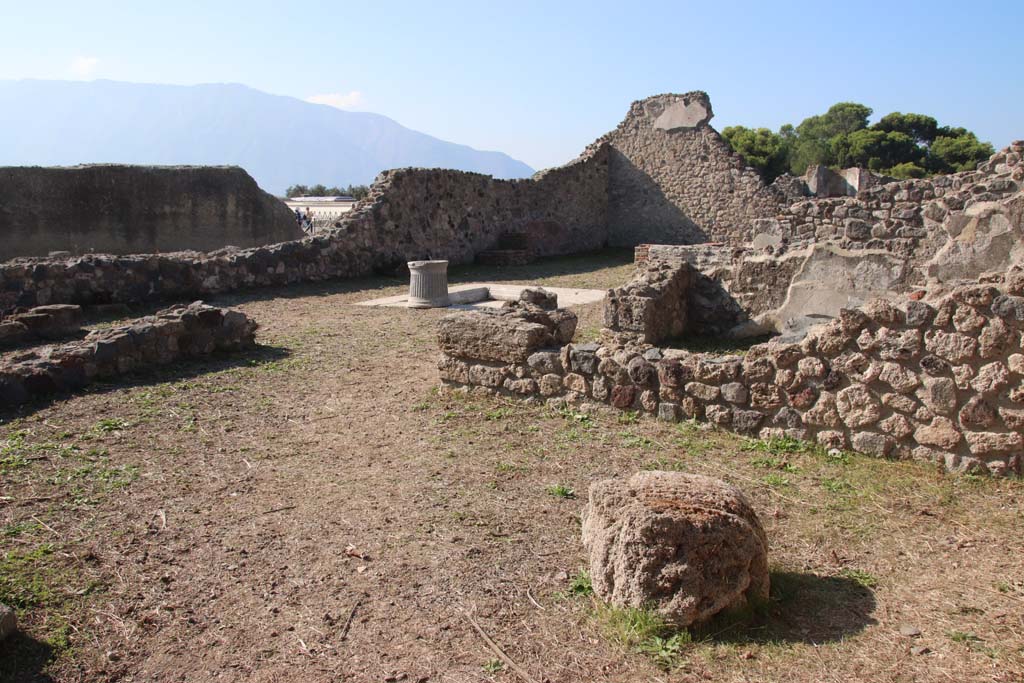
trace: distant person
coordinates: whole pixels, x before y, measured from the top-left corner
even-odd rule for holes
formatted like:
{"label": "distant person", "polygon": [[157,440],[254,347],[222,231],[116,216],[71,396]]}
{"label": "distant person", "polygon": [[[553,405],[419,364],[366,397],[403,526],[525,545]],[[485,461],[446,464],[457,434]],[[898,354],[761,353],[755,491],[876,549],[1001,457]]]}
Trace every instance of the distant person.
{"label": "distant person", "polygon": [[296,220],[299,225],[303,225],[303,216],[301,212],[297,207],[294,211]]}

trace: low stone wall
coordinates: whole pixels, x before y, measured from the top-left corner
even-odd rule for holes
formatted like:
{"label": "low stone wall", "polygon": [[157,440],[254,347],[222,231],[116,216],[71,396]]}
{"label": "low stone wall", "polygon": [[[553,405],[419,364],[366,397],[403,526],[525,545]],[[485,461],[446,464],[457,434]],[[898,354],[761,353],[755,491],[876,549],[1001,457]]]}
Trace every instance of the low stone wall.
{"label": "low stone wall", "polygon": [[109,378],[149,365],[169,363],[179,359],[207,355],[216,350],[235,350],[254,347],[256,323],[239,311],[212,307],[198,301],[188,305],[179,305],[137,320],[128,325],[93,332],[82,340],[8,356],[0,365],[0,408],[15,405],[61,391],[76,390],[100,378]]}
{"label": "low stone wall", "polygon": [[212,250],[226,246],[251,247],[302,237],[293,214],[281,201],[260,189],[254,179],[239,167],[91,165],[71,167],[0,167],[0,261],[21,256],[44,256],[55,250],[76,254],[92,252],[119,254],[169,252],[185,249]]}
{"label": "low stone wall", "polygon": [[566,254],[600,248],[605,242],[607,150],[600,147],[569,165],[542,173],[529,180],[503,181],[477,174],[435,169],[401,169],[380,174],[370,193],[338,226],[312,237],[249,249],[116,256],[99,254],[76,257],[17,259],[0,264],[0,311],[54,303],[93,304],[195,299],[238,289],[364,276],[425,257],[449,260],[452,264],[471,263],[477,253],[498,245],[501,236],[511,232],[525,235],[532,255]]}
{"label": "low stone wall", "polygon": [[1021,334],[1024,329],[1024,273],[1016,272],[1004,280],[959,287],[936,302],[907,301],[898,306],[879,299],[857,309],[846,309],[832,322],[815,328],[799,343],[761,343],[742,355],[715,356],[643,345],[617,346],[592,344],[520,345],[514,358],[482,358],[457,338],[447,339],[439,369],[445,384],[557,401],[608,403],[618,409],[643,411],[671,421],[690,417],[763,438],[785,436],[886,457],[912,458],[939,463],[952,472],[1020,473],[1024,447],[1024,351]]}
{"label": "low stone wall", "polygon": [[15,346],[36,340],[51,340],[70,336],[81,331],[82,314],[81,307],[74,305],[59,304],[48,306],[40,306],[6,317],[0,317],[0,348]]}

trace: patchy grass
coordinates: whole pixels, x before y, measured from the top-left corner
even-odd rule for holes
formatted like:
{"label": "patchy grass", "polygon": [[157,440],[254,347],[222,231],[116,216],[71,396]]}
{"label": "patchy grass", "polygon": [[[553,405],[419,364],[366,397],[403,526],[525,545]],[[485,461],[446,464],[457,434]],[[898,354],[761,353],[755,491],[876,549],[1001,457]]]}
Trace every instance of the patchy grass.
{"label": "patchy grass", "polygon": [[705,353],[719,355],[744,355],[753,346],[769,341],[773,335],[761,335],[740,339],[731,339],[718,336],[688,336],[669,341],[666,345],[675,348],[681,349],[695,353]]}
{"label": "patchy grass", "polygon": [[590,574],[585,570],[580,570],[577,574],[571,577],[568,590],[570,596],[576,597],[593,596],[593,588]]}
{"label": "patchy grass", "polygon": [[[272,289],[221,297],[259,320],[262,351],[230,361],[177,365],[48,404],[0,415],[0,553],[4,595],[18,602],[25,639],[5,646],[0,680],[48,677],[57,682],[128,679],[142,670],[151,678],[313,680],[342,671],[357,681],[392,677],[514,680],[513,672],[482,670],[493,655],[453,614],[475,609],[482,628],[536,680],[583,681],[933,681],[1001,683],[1024,679],[1024,639],[1016,616],[1024,596],[1024,483],[947,475],[932,465],[837,453],[792,440],[747,440],[694,423],[668,424],[640,414],[624,415],[581,407],[551,407],[433,390],[437,385],[435,327],[443,312],[362,308],[350,303],[404,291],[408,283],[381,278]],[[724,480],[742,489],[761,519],[771,545],[771,599],[684,633],[663,628],[646,613],[617,614],[595,603],[580,541],[581,502],[548,491],[583,492],[598,479],[629,476],[642,468],[692,472]],[[562,260],[499,272],[473,266],[456,273],[470,280],[513,280],[557,286],[604,288],[625,282],[632,267],[626,255]],[[601,305],[580,307],[580,331],[600,327]],[[897,634],[906,622],[923,631],[913,642]],[[910,656],[911,643],[929,647],[929,656]],[[338,636],[354,612],[345,641]]]}
{"label": "patchy grass", "polygon": [[873,588],[877,586],[879,582],[878,578],[869,572],[864,570],[853,568],[845,568],[840,572],[840,576],[850,579],[865,588]]}
{"label": "patchy grass", "polygon": [[657,667],[666,671],[671,671],[682,663],[686,651],[692,640],[689,631],[672,629],[658,614],[650,610],[631,608],[617,608],[598,603],[596,610],[596,617],[610,638],[625,648],[650,658]]}

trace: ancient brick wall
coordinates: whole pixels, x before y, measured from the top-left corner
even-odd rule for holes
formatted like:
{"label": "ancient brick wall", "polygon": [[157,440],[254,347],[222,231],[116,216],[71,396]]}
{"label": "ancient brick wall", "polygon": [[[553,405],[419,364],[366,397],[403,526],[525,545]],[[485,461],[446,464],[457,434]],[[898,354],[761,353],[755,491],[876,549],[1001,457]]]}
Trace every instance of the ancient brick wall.
{"label": "ancient brick wall", "polygon": [[[1019,141],[998,152],[974,171],[880,184],[860,192],[854,197],[806,199],[783,206],[773,219],[754,222],[742,236],[742,242],[753,243],[759,239],[765,245],[799,245],[812,242],[833,241],[847,249],[882,249],[924,265],[952,239],[966,243],[975,236],[970,230],[965,234],[964,227],[971,219],[1010,199],[1024,187],[1024,142]],[[924,267],[917,275],[918,282],[926,280],[929,274]]]}
{"label": "ancient brick wall", "polygon": [[633,246],[642,243],[689,244],[704,242],[735,241],[736,233],[746,233],[754,219],[775,216],[786,198],[765,184],[760,175],[745,164],[707,123],[713,115],[709,99],[703,91],[684,94],[660,95],[633,103],[628,114],[616,129],[597,142],[609,144],[609,235],[612,245]]}
{"label": "ancient brick wall", "polygon": [[262,191],[243,169],[235,167],[166,167],[111,165],[92,165],[75,167],[0,167],[0,261],[20,256],[44,256],[53,251],[68,251],[74,254],[94,252],[119,254],[169,252],[186,249],[211,250],[227,246],[249,247],[300,238],[302,234],[293,215],[283,202]]}
{"label": "ancient brick wall", "polygon": [[518,355],[505,361],[475,357],[472,349],[449,339],[439,367],[442,380],[449,385],[471,386],[478,390],[560,401],[607,403],[622,410],[638,410],[669,420],[693,418],[764,438],[781,436],[815,440],[824,445],[888,457],[913,458],[941,464],[949,470],[1007,474],[1020,471],[1024,442],[1024,273],[1017,271],[1001,281],[959,287],[935,302],[906,301],[897,306],[879,299],[858,309],[845,309],[834,321],[816,328],[799,343],[772,342],[752,347],[745,355],[715,356],[644,345],[620,346],[581,344],[517,349]]}

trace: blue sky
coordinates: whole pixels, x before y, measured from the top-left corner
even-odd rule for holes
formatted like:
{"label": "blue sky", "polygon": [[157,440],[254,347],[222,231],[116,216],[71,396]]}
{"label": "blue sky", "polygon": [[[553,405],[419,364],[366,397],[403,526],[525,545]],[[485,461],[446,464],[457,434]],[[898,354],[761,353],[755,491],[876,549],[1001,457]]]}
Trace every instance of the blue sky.
{"label": "blue sky", "polygon": [[859,101],[875,109],[875,118],[894,110],[932,114],[943,124],[966,126],[999,147],[1024,136],[1024,2],[705,2],[487,2],[305,2],[296,10],[281,2],[160,1],[20,2],[0,0],[0,78],[94,79],[183,84],[236,81],[269,92],[385,114],[411,128],[478,148],[501,150],[538,168],[564,163],[621,120],[631,101],[656,93],[707,90],[713,102],[716,129],[735,124],[774,127],[822,112],[837,101]]}

